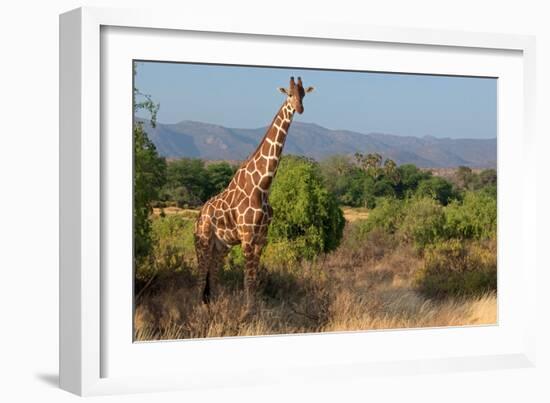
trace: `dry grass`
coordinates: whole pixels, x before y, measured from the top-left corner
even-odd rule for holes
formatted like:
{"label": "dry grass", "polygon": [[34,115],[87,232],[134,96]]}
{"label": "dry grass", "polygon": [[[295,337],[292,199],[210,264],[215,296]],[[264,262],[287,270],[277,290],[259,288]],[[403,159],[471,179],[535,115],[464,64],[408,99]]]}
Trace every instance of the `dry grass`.
{"label": "dry grass", "polygon": [[400,290],[396,292],[387,291],[366,297],[360,296],[348,291],[343,291],[335,296],[325,307],[325,315],[316,317],[314,312],[301,312],[299,306],[284,303],[274,306],[262,301],[258,312],[252,319],[245,321],[240,320],[244,312],[243,296],[239,293],[224,295],[209,307],[199,304],[182,305],[183,299],[180,293],[166,294],[152,303],[162,311],[151,310],[151,306],[145,307],[142,303],[137,307],[135,318],[135,338],[140,341],[211,337],[242,336],[343,331],[453,326],[496,324],[496,294],[490,294],[468,299],[454,299],[443,301],[426,300],[412,290]]}
{"label": "dry grass", "polygon": [[259,309],[255,315],[242,321],[245,306],[242,285],[242,271],[238,268],[226,268],[221,275],[222,293],[210,306],[203,305],[195,293],[193,267],[159,277],[136,302],[135,321],[135,340],[148,340],[280,334],[338,331],[492,324],[496,323],[497,305],[496,295],[492,293],[470,298],[431,300],[416,292],[413,286],[413,277],[422,262],[411,248],[396,246],[382,236],[374,234],[360,247],[352,247],[345,241],[338,250],[314,263],[305,263],[293,268],[263,268],[260,277]]}
{"label": "dry grass", "polygon": [[343,294],[338,297],[335,304],[331,321],[324,327],[323,331],[342,331],[362,329],[384,329],[453,326],[491,324],[496,323],[496,294],[489,294],[469,299],[454,299],[436,302],[422,298],[414,290],[394,293],[389,293],[390,298],[382,298],[378,301],[379,305],[375,309],[367,310],[368,304],[363,304],[355,296],[348,294]]}
{"label": "dry grass", "polygon": [[153,208],[153,216],[156,217],[160,216],[162,211],[167,215],[179,215],[183,216],[187,218],[196,218],[199,213],[199,209],[186,209],[180,208],[176,206],[167,206],[169,207],[159,208],[157,207]]}
{"label": "dry grass", "polygon": [[367,219],[368,215],[368,209],[366,208],[359,208],[343,207],[342,209],[344,214],[345,220],[349,222],[354,222],[358,220],[362,220]]}

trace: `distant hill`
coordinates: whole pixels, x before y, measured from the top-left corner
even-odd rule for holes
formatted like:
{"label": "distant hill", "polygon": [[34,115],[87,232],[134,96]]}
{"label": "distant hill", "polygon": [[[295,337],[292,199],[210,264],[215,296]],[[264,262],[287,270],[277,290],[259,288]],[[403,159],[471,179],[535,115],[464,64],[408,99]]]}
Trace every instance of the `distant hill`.
{"label": "distant hill", "polygon": [[[352,155],[356,152],[367,153],[378,152],[383,156],[393,159],[399,164],[412,163],[420,167],[435,168],[456,167],[462,165],[473,167],[496,167],[496,139],[452,139],[448,138],[400,136],[391,134],[373,133],[366,134],[344,130],[331,130],[312,123],[293,122],[287,138],[284,153],[309,156],[318,160],[334,154],[345,154]],[[229,128],[207,123],[186,120],[176,124],[158,124],[153,129],[147,121],[141,120],[145,124],[147,132],[161,155],[169,158],[196,157],[208,160],[244,160],[254,150],[265,133],[266,128],[250,129]]]}

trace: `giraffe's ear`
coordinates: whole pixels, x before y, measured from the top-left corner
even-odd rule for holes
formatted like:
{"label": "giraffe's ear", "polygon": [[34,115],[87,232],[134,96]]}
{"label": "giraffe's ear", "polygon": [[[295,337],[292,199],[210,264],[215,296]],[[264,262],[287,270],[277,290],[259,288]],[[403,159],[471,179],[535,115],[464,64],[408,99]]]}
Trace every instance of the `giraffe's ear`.
{"label": "giraffe's ear", "polygon": [[313,92],[315,88],[311,86],[309,88],[308,86],[305,90],[305,93],[309,93]]}
{"label": "giraffe's ear", "polygon": [[288,95],[288,93],[287,89],[283,87],[279,87],[278,90],[282,93]]}

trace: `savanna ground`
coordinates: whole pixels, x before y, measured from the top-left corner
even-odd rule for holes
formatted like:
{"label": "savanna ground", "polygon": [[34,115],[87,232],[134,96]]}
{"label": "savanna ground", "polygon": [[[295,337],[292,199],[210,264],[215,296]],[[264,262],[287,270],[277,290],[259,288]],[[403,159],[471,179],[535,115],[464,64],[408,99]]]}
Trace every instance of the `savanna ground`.
{"label": "savanna ground", "polygon": [[[278,259],[285,252],[277,247],[266,250],[259,275],[259,310],[252,318],[242,321],[245,305],[243,286],[242,256],[237,251],[230,254],[220,275],[220,296],[208,306],[199,301],[195,288],[196,276],[196,262],[191,231],[198,210],[174,207],[156,208],[151,216],[153,237],[156,241],[150,260],[151,273],[136,281],[135,339],[139,341],[151,340],[300,333],[493,324],[497,322],[497,293],[489,288],[484,292],[458,294],[452,293],[442,298],[419,288],[419,276],[434,257],[429,253],[420,253],[413,243],[406,243],[385,231],[370,227],[365,232],[369,214],[367,208],[343,208],[346,221],[342,240],[337,249],[310,260]],[[485,241],[480,260],[482,267],[488,259],[496,272],[496,240]],[[453,248],[443,262],[449,264],[466,256],[460,248]]]}

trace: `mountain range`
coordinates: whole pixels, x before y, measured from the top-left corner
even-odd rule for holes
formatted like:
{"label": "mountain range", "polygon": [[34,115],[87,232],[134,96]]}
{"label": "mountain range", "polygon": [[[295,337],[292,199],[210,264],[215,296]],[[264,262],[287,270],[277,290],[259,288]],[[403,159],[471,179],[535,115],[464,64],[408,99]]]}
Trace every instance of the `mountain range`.
{"label": "mountain range", "polygon": [[[334,154],[352,155],[357,152],[366,153],[379,152],[383,157],[392,159],[399,164],[411,163],[423,168],[435,168],[456,167],[461,165],[481,168],[496,167],[497,153],[496,138],[486,139],[462,139],[438,138],[431,136],[418,137],[379,133],[361,133],[345,130],[333,130],[311,123],[293,122],[290,128],[284,150],[285,154],[302,155],[320,160]],[[251,129],[230,128],[213,124],[187,120],[174,124],[157,123],[154,129],[147,120],[136,118],[144,124],[146,131],[162,156],[169,158],[194,157],[210,160],[225,160],[238,161],[246,159],[250,153],[254,151],[266,131],[266,127]]]}

